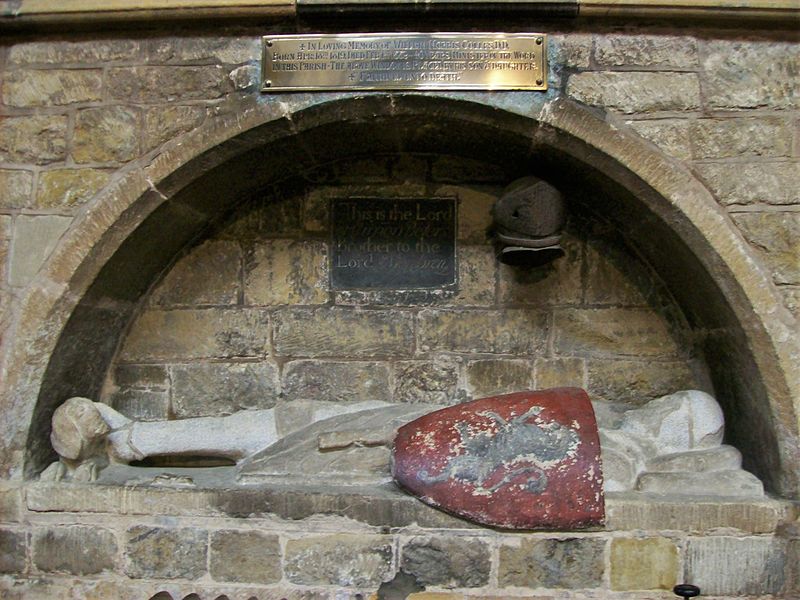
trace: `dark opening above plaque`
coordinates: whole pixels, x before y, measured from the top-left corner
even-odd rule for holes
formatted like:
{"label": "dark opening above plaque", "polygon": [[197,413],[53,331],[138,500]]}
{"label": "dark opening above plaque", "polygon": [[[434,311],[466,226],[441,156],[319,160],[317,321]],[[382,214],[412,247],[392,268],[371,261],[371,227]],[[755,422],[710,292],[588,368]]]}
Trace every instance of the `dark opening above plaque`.
{"label": "dark opening above plaque", "polygon": [[317,90],[360,89],[543,90],[547,90],[546,61],[546,36],[542,34],[474,33],[396,33],[390,34],[278,35],[263,37],[262,92]]}
{"label": "dark opening above plaque", "polygon": [[454,198],[393,199],[382,198],[353,198],[331,200],[331,233],[330,270],[331,288],[335,290],[356,290],[444,288],[456,285],[456,202]]}

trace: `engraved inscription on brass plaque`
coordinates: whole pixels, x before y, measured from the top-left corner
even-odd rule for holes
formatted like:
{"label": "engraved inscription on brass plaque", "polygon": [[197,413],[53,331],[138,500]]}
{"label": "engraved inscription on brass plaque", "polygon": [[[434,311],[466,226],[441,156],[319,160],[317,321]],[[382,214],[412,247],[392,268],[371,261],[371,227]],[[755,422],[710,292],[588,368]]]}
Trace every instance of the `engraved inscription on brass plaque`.
{"label": "engraved inscription on brass plaque", "polygon": [[456,203],[454,198],[391,199],[381,198],[352,198],[331,200],[331,227],[330,276],[332,289],[339,290],[412,289],[453,287],[456,283],[456,263],[455,248],[456,226]]}
{"label": "engraved inscription on brass plaque", "polygon": [[547,90],[546,38],[544,34],[473,33],[401,33],[392,34],[312,35],[287,35],[265,36],[263,42],[262,91],[301,91],[305,90],[374,89]]}

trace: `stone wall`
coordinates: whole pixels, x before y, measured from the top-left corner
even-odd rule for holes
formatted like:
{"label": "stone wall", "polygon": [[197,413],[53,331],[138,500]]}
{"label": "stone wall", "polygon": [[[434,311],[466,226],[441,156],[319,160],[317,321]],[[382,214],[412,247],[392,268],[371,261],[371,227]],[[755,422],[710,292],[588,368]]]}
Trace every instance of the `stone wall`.
{"label": "stone wall", "polygon": [[[172,418],[224,412],[310,396],[342,401],[365,397],[401,401],[464,399],[514,387],[584,384],[595,395],[634,402],[676,387],[708,385],[689,332],[657,279],[632,253],[577,218],[569,223],[566,257],[542,281],[516,278],[492,259],[484,235],[488,208],[504,182],[502,172],[446,156],[406,156],[341,165],[335,179],[285,198],[259,197],[177,260],[145,300],[107,379],[105,398],[139,418]],[[785,504],[611,502],[607,529],[575,534],[493,532],[452,522],[394,524],[369,512],[343,516],[331,507],[358,499],[332,499],[310,514],[274,515],[280,503],[257,507],[193,490],[112,488],[14,481],[0,486],[0,594],[13,598],[147,598],[164,589],[177,598],[196,592],[203,598],[366,598],[403,568],[429,587],[418,599],[534,597],[549,598],[670,598],[669,586],[687,579],[702,586],[707,597],[757,597],[797,593],[800,546],[797,518]],[[79,219],[101,212],[102,192],[174,148],[201,126],[266,102],[287,114],[308,100],[301,95],[261,98],[256,91],[260,30],[226,33],[167,32],[6,40],[0,50],[0,350],[7,353],[21,320],[20,307],[35,277],[61,239]],[[551,99],[562,95],[590,105],[623,134],[643,137],[703,180],[744,238],[796,317],[800,306],[800,137],[797,88],[798,51],[779,34],[645,29],[557,33],[551,36]],[[370,192],[455,196],[461,202],[460,295],[418,301],[330,293],[325,287],[326,219],[320,209],[328,197],[357,192],[366,184]],[[342,333],[325,344],[291,332],[310,327]],[[510,93],[500,101],[522,109],[532,96]],[[385,509],[395,518],[412,510],[405,504]],[[461,96],[482,103],[481,93]]]}

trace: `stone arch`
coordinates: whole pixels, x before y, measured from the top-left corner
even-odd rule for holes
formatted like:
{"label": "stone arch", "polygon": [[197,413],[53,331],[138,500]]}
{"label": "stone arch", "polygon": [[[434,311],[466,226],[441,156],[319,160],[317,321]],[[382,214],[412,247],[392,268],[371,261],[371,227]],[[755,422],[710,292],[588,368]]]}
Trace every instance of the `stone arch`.
{"label": "stone arch", "polygon": [[511,160],[520,174],[547,171],[565,186],[575,174],[606,192],[601,206],[579,206],[613,221],[666,282],[693,328],[699,333],[719,399],[729,422],[730,439],[750,459],[746,466],[762,478],[770,490],[789,496],[797,492],[798,418],[795,403],[800,394],[798,342],[792,334],[792,321],[769,279],[726,214],[689,171],[634,134],[618,128],[573,101],[563,99],[537,104],[525,115],[473,101],[414,94],[392,95],[377,94],[326,102],[292,111],[284,103],[260,104],[236,116],[229,116],[204,126],[145,164],[134,164],[84,211],[23,299],[9,345],[4,372],[4,405],[0,442],[10,459],[7,472],[36,474],[51,456],[47,436],[52,409],[70,395],[95,395],[137,300],[180,250],[233,207],[254,186],[289,181],[303,165],[321,165],[338,157],[379,152],[445,152],[497,162]]}

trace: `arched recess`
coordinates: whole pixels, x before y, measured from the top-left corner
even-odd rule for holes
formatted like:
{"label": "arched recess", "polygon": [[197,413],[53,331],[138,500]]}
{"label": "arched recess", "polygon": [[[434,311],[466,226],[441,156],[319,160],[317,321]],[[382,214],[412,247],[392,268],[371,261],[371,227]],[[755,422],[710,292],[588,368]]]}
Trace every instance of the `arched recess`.
{"label": "arched recess", "polygon": [[667,284],[692,327],[709,366],[718,399],[726,415],[729,440],[747,456],[745,466],[761,477],[771,491],[791,497],[798,490],[798,374],[793,366],[799,355],[789,319],[766,275],[727,216],[692,174],[634,135],[618,129],[570,100],[555,100],[543,106],[535,119],[481,104],[432,96],[408,94],[368,96],[327,102],[289,114],[276,114],[266,106],[210,124],[105,191],[82,217],[35,282],[21,309],[6,366],[6,403],[0,441],[16,459],[10,471],[24,459],[25,473],[33,476],[52,458],[48,437],[50,416],[57,405],[71,395],[97,396],[110,361],[138,299],[186,245],[202,237],[207,228],[233,210],[251,191],[271,185],[286,186],[307,170],[341,158],[375,154],[444,153],[505,165],[506,171],[517,175],[538,174],[565,188],[597,189],[591,202],[576,202],[570,208],[611,221]]}

